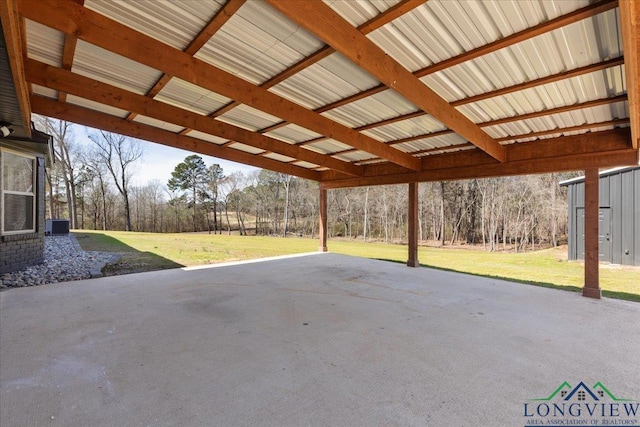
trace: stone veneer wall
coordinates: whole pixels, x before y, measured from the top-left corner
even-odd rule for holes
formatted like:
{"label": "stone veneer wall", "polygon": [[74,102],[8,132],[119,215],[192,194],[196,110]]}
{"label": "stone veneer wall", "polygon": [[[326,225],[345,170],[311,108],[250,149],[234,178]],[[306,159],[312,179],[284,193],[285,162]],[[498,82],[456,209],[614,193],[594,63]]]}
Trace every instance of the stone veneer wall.
{"label": "stone veneer wall", "polygon": [[[42,156],[38,156],[36,160],[37,173],[36,180],[36,232],[13,235],[0,236],[0,274],[22,269],[29,266],[42,263],[44,259],[45,214],[45,182],[44,159]],[[1,216],[3,207],[0,202],[0,214]]]}

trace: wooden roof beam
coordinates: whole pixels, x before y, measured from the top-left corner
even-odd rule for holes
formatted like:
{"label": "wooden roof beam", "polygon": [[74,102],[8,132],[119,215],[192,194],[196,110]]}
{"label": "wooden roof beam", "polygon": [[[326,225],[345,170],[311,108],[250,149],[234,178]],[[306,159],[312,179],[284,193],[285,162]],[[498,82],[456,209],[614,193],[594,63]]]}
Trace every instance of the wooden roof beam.
{"label": "wooden roof beam", "polygon": [[[200,50],[213,36],[240,8],[247,0],[228,0],[217,12],[208,23],[188,45],[183,51],[192,56]],[[168,74],[163,74],[147,93],[146,96],[153,98],[169,83],[173,76]],[[127,116],[127,120],[133,120],[137,114],[132,112]]]}
{"label": "wooden roof beam", "polygon": [[41,0],[36,3],[28,0],[19,0],[19,11],[23,16],[67,34],[77,34],[78,38],[110,51],[207,89],[267,113],[278,117],[388,160],[409,169],[418,170],[421,168],[419,159],[388,146],[374,139],[268,91],[227,72],[97,13],[66,0]]}
{"label": "wooden roof beam", "polygon": [[123,135],[193,152],[220,158],[253,166],[317,181],[321,178],[321,174],[315,171],[266,158],[257,156],[238,150],[222,147],[212,143],[191,137],[178,135],[174,133],[151,126],[129,121],[113,116],[67,103],[60,103],[49,98],[33,95],[31,101],[34,113],[72,122]]}
{"label": "wooden roof beam", "polygon": [[296,7],[290,7],[290,3],[282,0],[266,0],[271,6],[314,34],[386,85],[394,90],[424,111],[429,113],[448,127],[500,162],[504,161],[504,148],[464,115],[458,111],[369,39],[323,2],[308,1],[296,3]]}
{"label": "wooden roof beam", "polygon": [[527,143],[514,144],[505,146],[507,154],[507,161],[503,163],[492,162],[487,156],[477,150],[422,157],[424,171],[407,173],[387,163],[365,166],[365,176],[361,178],[336,178],[332,172],[323,172],[322,188],[340,188],[373,185],[381,185],[444,180],[452,180],[555,172],[600,167],[626,166],[637,164],[638,151],[629,146],[630,132],[627,128],[548,139]]}
{"label": "wooden roof beam", "polygon": [[20,114],[24,131],[27,136],[31,138],[31,110],[28,85],[24,73],[24,59],[26,55],[24,48],[26,45],[23,39],[21,20],[18,14],[18,6],[15,0],[0,1],[0,20],[2,24],[2,29],[6,45],[7,53],[10,59],[10,65],[13,81],[20,110]]}
{"label": "wooden roof beam", "polygon": [[625,67],[627,91],[629,100],[629,112],[631,119],[632,146],[637,149],[640,145],[640,52],[640,3],[636,0],[620,0],[620,18],[622,30],[623,47],[625,58]]}
{"label": "wooden roof beam", "polygon": [[251,146],[315,164],[321,164],[332,169],[351,175],[362,176],[362,168],[322,154],[226,123],[168,104],[104,83],[58,68],[28,58],[25,62],[26,79],[30,82],[117,108],[138,113],[155,119],[174,124],[245,144]]}

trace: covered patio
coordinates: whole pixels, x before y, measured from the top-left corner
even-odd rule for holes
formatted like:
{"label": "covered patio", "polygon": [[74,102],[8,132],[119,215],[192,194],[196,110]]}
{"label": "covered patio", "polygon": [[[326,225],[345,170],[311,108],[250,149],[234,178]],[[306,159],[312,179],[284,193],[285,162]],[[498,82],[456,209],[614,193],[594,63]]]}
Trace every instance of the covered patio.
{"label": "covered patio", "polygon": [[406,268],[399,264],[326,253],[320,253],[258,262],[166,271],[65,283],[0,293],[0,368],[2,425],[121,425],[260,425],[289,426],[312,425],[526,425],[524,404],[553,392],[563,381],[605,384],[618,397],[638,398],[640,340],[637,333],[640,304],[621,301],[584,299],[577,294],[436,270]]}
{"label": "covered patio", "polygon": [[417,230],[418,182],[580,170],[585,170],[585,297],[601,298],[598,277],[598,168],[637,165],[640,130],[639,46],[640,2],[627,0],[469,1],[430,0],[340,1],[182,1],[8,0],[0,2],[0,15],[11,77],[20,117],[9,123],[28,137],[33,113],[318,181],[320,204],[320,253],[255,263],[166,271],[0,292],[0,411],[3,425],[377,425],[526,425],[526,403],[583,382],[592,388],[604,381],[615,396],[638,400],[640,349],[638,304],[606,299],[600,301],[550,289],[326,253],[327,190],[353,186],[406,184],[409,195],[408,266],[419,267]]}
{"label": "covered patio", "polygon": [[408,183],[409,241],[407,265],[417,266],[418,182],[585,170],[585,297],[601,298],[598,275],[598,168],[637,165],[640,134],[640,5],[632,0],[467,1],[415,0],[356,1],[222,0],[207,2],[108,2],[97,0],[7,0],[0,4],[3,34],[23,130],[30,137],[31,112],[88,126],[317,181],[320,188],[320,251],[326,251],[326,192],[333,188]]}

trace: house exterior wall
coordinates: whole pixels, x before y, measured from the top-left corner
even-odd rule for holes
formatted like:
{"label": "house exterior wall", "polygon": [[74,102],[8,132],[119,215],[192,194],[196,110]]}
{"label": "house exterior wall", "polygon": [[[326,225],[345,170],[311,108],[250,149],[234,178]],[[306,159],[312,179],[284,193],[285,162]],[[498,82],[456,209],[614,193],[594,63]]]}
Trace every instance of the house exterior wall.
{"label": "house exterior wall", "polygon": [[[0,235],[0,274],[22,269],[29,266],[42,263],[44,259],[45,212],[45,160],[42,154],[30,152],[24,152],[36,157],[36,190],[35,194],[36,200],[36,211],[35,232],[20,234]],[[0,202],[0,219],[2,216],[4,207]]]}
{"label": "house exterior wall", "polygon": [[[617,264],[640,266],[640,167],[601,175],[599,182],[600,221],[600,260]],[[583,249],[584,236],[582,227],[583,222],[580,216],[584,213],[584,181],[568,183],[568,219],[569,233],[568,256],[569,260],[584,259]]]}

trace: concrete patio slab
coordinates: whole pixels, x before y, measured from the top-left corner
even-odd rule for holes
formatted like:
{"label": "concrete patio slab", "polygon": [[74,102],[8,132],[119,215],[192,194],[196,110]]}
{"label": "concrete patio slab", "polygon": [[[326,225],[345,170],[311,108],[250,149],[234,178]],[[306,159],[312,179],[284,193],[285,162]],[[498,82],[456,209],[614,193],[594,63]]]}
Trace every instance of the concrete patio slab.
{"label": "concrete patio slab", "polygon": [[592,300],[567,292],[423,268],[411,269],[402,265],[328,253],[229,266],[186,270],[181,269],[18,289],[0,292],[0,426],[174,426],[178,425],[369,426],[387,425],[446,426],[524,426],[543,416],[524,416],[534,405],[530,399],[547,397],[566,380],[573,387],[582,381],[590,387],[601,381],[614,396],[640,400],[640,304],[607,299]]}

